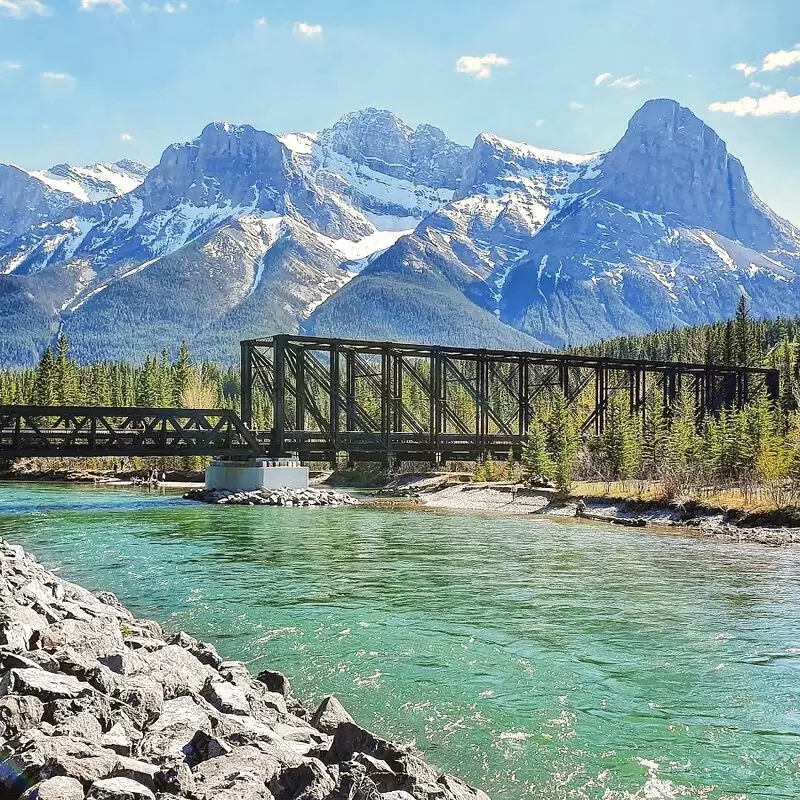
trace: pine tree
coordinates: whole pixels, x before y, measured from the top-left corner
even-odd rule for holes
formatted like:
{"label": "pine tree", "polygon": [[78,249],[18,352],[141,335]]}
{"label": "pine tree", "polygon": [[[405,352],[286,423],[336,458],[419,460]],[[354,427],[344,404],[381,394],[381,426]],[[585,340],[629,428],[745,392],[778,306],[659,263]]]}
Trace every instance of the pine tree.
{"label": "pine tree", "polygon": [[664,459],[668,437],[667,424],[661,397],[654,391],[649,391],[645,399],[645,410],[642,428],[642,467],[644,475],[651,479],[659,478]]}
{"label": "pine tree", "polygon": [[554,464],[553,477],[556,486],[559,491],[569,491],[575,476],[575,471],[579,450],[578,434],[572,414],[563,393],[558,392],[553,403],[549,429],[549,436],[550,450]]}
{"label": "pine tree", "polygon": [[185,342],[181,342],[178,359],[174,366],[172,386],[173,390],[173,405],[181,407],[181,397],[189,382],[191,375],[191,365],[188,347]]}
{"label": "pine tree", "polygon": [[51,348],[47,346],[36,370],[35,385],[35,400],[38,405],[55,405],[57,402],[57,388],[55,382],[56,375],[55,372],[56,368],[55,361]]}
{"label": "pine tree", "polygon": [[544,427],[538,418],[532,421],[528,431],[528,436],[522,450],[521,461],[526,479],[536,481],[547,481],[552,480],[555,470],[555,466],[548,450],[548,438]]}
{"label": "pine tree", "polygon": [[741,294],[733,322],[733,337],[734,363],[746,367],[753,366],[757,360],[757,355],[755,351],[756,343],[752,320],[746,296]]}
{"label": "pine tree", "polygon": [[609,477],[619,480],[626,480],[633,477],[641,462],[642,448],[638,420],[629,413],[627,402],[624,396],[617,394],[610,403],[605,429],[601,438],[601,442]]}

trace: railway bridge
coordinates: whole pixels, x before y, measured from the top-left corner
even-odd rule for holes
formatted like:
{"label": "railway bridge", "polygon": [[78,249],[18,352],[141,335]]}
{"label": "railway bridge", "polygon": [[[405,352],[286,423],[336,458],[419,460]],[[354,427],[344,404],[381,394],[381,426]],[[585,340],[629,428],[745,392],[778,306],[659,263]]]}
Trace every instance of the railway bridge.
{"label": "railway bridge", "polygon": [[682,390],[691,392],[699,415],[742,407],[760,391],[777,400],[780,382],[776,370],[718,365],[590,357],[570,354],[499,350],[285,335],[241,342],[241,410],[152,408],[0,406],[0,460],[27,457],[168,456],[203,455],[229,459],[267,458],[335,462],[343,455],[350,461],[412,461],[432,463],[519,455],[531,422],[542,407],[559,393],[566,400],[582,432],[599,434],[604,430],[612,402],[623,402],[631,413],[645,415],[647,408],[668,415]]}

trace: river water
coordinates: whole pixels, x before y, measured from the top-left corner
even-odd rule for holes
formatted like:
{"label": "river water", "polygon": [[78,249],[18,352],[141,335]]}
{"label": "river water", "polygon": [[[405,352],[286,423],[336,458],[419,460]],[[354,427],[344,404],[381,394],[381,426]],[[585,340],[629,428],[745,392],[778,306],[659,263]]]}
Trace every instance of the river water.
{"label": "river water", "polygon": [[800,548],[776,550],[566,521],[367,509],[286,509],[203,506],[168,496],[119,489],[0,484],[0,537],[23,545],[66,577],[92,588],[110,588],[136,613],[213,642],[224,656],[252,661],[251,670],[269,667],[288,673],[298,696],[312,704],[326,693],[335,692],[360,723],[394,739],[413,742],[437,766],[456,773],[498,798],[646,799],[800,798]]}

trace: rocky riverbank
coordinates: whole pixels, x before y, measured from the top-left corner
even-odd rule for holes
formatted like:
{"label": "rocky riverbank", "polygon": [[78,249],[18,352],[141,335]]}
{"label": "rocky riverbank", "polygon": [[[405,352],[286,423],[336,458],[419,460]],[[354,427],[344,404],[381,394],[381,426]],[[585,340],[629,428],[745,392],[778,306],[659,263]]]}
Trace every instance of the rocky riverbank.
{"label": "rocky riverbank", "polygon": [[90,592],[53,574],[20,547],[0,541],[0,797],[10,800],[162,800],[175,797],[208,800],[488,800],[487,796],[449,775],[441,775],[410,748],[386,741],[358,726],[334,697],[327,697],[313,713],[294,698],[288,680],[278,672],[266,671],[253,678],[242,662],[223,660],[213,647],[180,632],[168,637],[156,622],[134,618],[109,592]]}
{"label": "rocky riverbank", "polygon": [[304,489],[279,488],[274,490],[266,489],[236,492],[227,490],[199,488],[191,490],[184,494],[184,499],[213,504],[282,506],[289,507],[334,507],[359,505],[360,501],[349,495],[330,490],[312,488]]}
{"label": "rocky riverbank", "polygon": [[654,502],[633,502],[610,498],[582,497],[578,494],[565,498],[546,488],[522,488],[513,493],[511,483],[478,483],[455,480],[446,475],[412,476],[399,476],[374,494],[379,502],[388,497],[400,498],[406,503],[423,507],[455,511],[484,512],[506,515],[536,515],[560,518],[575,517],[580,500],[591,514],[613,518],[643,519],[651,526],[674,529],[680,532],[734,542],[749,542],[771,546],[800,545],[800,521],[796,511],[774,512],[766,514],[731,512],[697,503],[673,504]]}

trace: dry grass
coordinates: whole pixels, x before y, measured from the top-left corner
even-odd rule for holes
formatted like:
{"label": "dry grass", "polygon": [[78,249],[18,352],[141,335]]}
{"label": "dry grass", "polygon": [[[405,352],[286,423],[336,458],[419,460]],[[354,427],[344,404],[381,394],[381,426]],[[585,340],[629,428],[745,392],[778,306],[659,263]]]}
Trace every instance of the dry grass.
{"label": "dry grass", "polygon": [[[685,503],[694,501],[711,508],[752,512],[763,512],[796,508],[799,502],[795,491],[776,491],[775,487],[750,487],[744,490],[738,487],[698,487],[680,498],[678,502]],[[652,502],[657,503],[666,502],[670,499],[662,482],[629,480],[627,481],[599,482],[580,481],[573,484],[572,495],[610,500]]]}

